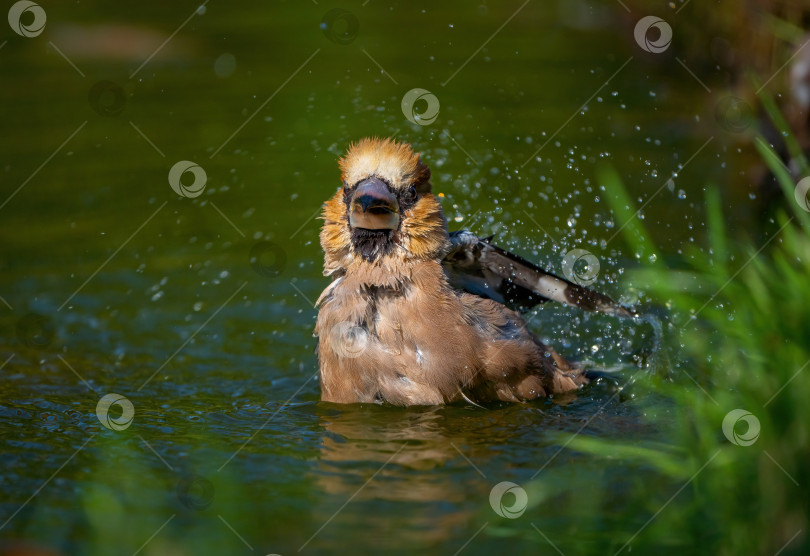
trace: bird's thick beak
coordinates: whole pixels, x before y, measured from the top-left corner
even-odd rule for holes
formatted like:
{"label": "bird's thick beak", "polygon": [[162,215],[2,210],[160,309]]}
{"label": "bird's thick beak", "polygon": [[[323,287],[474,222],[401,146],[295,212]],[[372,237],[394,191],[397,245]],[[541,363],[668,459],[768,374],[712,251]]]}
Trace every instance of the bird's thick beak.
{"label": "bird's thick beak", "polygon": [[372,177],[359,182],[352,195],[350,202],[349,218],[352,227],[373,230],[394,230],[398,228],[399,221],[398,199],[391,193],[385,183],[376,178]]}

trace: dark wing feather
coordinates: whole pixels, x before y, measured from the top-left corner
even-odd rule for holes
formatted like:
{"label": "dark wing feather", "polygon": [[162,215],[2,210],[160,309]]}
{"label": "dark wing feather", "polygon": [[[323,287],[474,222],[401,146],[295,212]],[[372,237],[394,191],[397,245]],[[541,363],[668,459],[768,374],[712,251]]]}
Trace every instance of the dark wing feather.
{"label": "dark wing feather", "polygon": [[585,310],[602,312],[613,316],[632,317],[636,315],[635,311],[620,305],[609,297],[549,273],[523,258],[508,252],[490,243],[490,238],[481,239],[470,232],[461,230],[450,234],[452,248],[442,263],[450,284],[454,287],[476,295],[489,298],[514,308],[527,308],[551,300]]}

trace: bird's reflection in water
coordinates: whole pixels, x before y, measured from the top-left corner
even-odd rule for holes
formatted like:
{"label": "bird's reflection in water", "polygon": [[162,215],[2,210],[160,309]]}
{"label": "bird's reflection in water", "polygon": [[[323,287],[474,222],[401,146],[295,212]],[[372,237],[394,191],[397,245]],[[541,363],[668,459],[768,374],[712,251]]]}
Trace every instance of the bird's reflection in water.
{"label": "bird's reflection in water", "polygon": [[[406,409],[357,406],[334,406],[325,403],[320,420],[323,431],[320,462],[316,472],[316,485],[320,491],[333,496],[319,497],[325,502],[315,510],[314,519],[328,520],[346,501],[351,500],[322,532],[324,539],[346,538],[355,542],[368,542],[375,547],[414,547],[414,543],[434,546],[457,532],[483,520],[488,503],[489,483],[471,463],[490,457],[484,445],[473,441],[481,432],[464,428],[465,420],[474,427],[491,421],[483,410],[463,408],[414,408]],[[389,531],[385,538],[367,539],[362,535],[368,530]]]}
{"label": "bird's reflection in water", "polygon": [[[536,471],[550,462],[546,472],[565,477],[572,458],[582,457],[560,448],[560,435],[574,434],[587,420],[591,435],[637,435],[644,432],[636,412],[614,396],[615,390],[608,384],[597,383],[586,388],[579,396],[525,404],[503,404],[485,409],[458,406],[397,408],[383,406],[319,404],[317,411],[321,434],[320,458],[313,472],[314,490],[318,491],[311,513],[313,532],[323,525],[307,547],[326,547],[335,542],[347,542],[356,548],[406,550],[432,549],[454,553],[458,538],[469,538],[484,525],[503,521],[490,506],[489,495],[495,484],[509,480],[529,488]],[[488,543],[489,533],[478,535],[476,543]],[[372,530],[385,532],[369,538],[368,531]]]}

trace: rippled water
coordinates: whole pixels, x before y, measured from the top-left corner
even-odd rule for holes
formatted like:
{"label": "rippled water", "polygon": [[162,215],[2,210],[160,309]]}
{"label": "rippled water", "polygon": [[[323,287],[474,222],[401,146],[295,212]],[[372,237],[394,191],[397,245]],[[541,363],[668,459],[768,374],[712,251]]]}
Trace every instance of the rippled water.
{"label": "rippled water", "polygon": [[[635,258],[617,233],[595,173],[600,164],[614,164],[639,199],[658,192],[641,215],[667,256],[679,254],[702,236],[701,186],[710,179],[721,183],[742,157],[712,119],[716,101],[674,63],[641,52],[631,38],[634,19],[616,3],[530,3],[479,51],[475,51],[521,6],[373,2],[348,6],[360,29],[322,2],[208,2],[152,59],[148,57],[192,15],[194,3],[111,5],[97,1],[45,6],[48,22],[42,35],[25,39],[6,27],[0,38],[2,121],[0,207],[0,429],[3,469],[0,479],[0,539],[26,540],[69,554],[203,554],[411,551],[479,553],[550,550],[549,540],[569,553],[616,551],[655,509],[635,506],[631,495],[658,486],[649,470],[619,462],[607,467],[562,446],[572,433],[655,442],[642,416],[651,407],[666,412],[652,397],[617,395],[611,383],[593,384],[574,400],[499,407],[395,408],[320,404],[311,303],[325,286],[315,214],[339,183],[335,158],[359,136],[395,134],[423,151],[452,227],[466,226],[558,271],[565,251],[577,246],[595,253],[601,262],[596,288],[631,302],[637,293],[619,291],[616,281]],[[534,330],[571,357],[607,367],[621,366],[620,383],[637,371],[630,356],[650,335],[640,326],[551,307],[541,310]],[[399,106],[404,93],[416,87],[432,91],[442,105],[437,121],[425,127],[408,122]],[[507,480],[526,488],[529,506],[520,520],[499,517],[488,501],[493,486]],[[206,173],[204,192],[185,198],[172,191],[166,175],[179,160],[198,164]],[[120,403],[109,410],[114,430],[101,425],[95,406],[109,392],[125,396],[135,410],[131,423],[121,425]],[[597,500],[588,497],[590,482],[615,485],[615,499]],[[749,211],[746,191],[732,191],[742,215]],[[343,25],[328,37],[319,26]],[[618,522],[629,511],[637,523]]]}

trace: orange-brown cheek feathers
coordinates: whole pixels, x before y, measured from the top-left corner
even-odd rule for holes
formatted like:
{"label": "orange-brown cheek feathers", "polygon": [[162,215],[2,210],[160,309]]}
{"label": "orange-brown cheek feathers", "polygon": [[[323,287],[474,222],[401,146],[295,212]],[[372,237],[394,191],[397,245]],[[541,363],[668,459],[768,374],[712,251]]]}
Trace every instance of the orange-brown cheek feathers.
{"label": "orange-brown cheek feathers", "polygon": [[351,234],[346,207],[343,198],[343,189],[339,189],[335,195],[324,204],[323,216],[324,224],[320,233],[320,242],[325,254],[324,269],[324,275],[329,276],[347,267],[352,258],[351,251]]}
{"label": "orange-brown cheek feathers", "polygon": [[408,252],[411,258],[422,259],[434,259],[442,257],[450,247],[446,221],[443,215],[441,206],[431,193],[426,193],[421,196],[403,219],[399,232],[400,241]]}
{"label": "orange-brown cheek feathers", "polygon": [[364,138],[351,146],[345,156],[339,161],[343,183],[350,187],[362,180],[371,176],[376,176],[387,182],[394,190],[401,190],[414,185],[420,193],[430,192],[430,171],[426,165],[421,162],[419,154],[414,152],[409,144],[397,143],[390,139]]}

